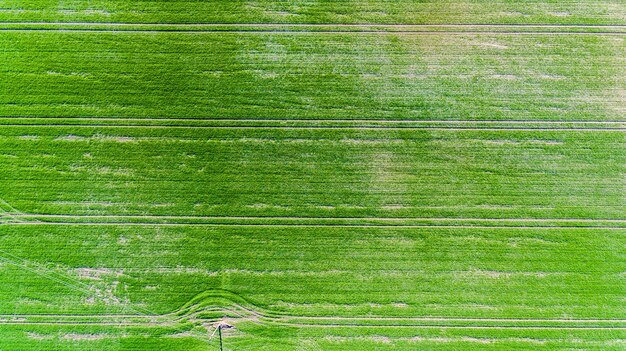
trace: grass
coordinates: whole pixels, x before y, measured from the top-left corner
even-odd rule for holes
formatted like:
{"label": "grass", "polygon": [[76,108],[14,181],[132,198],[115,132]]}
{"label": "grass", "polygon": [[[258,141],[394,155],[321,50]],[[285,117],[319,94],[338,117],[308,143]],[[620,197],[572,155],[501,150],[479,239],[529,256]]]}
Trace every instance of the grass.
{"label": "grass", "polygon": [[6,1],[0,7],[0,347],[3,351],[86,350],[219,350],[215,322],[227,322],[237,328],[224,330],[225,350],[623,350],[625,345],[626,144],[624,140],[624,31],[626,7],[617,1],[132,1],[38,1]]}
{"label": "grass", "polygon": [[389,130],[213,129],[172,129],[97,127],[3,127],[5,137],[0,143],[6,165],[2,171],[6,181],[2,187],[4,199],[22,211],[38,214],[93,214],[231,216],[361,217],[561,218],[624,219],[623,202],[624,145],[622,131],[575,131]]}
{"label": "grass", "polygon": [[[23,282],[19,291],[7,286],[1,293],[4,309],[18,315],[32,313],[60,314],[165,313],[172,312],[205,291],[232,291],[236,294],[213,294],[199,300],[209,306],[219,303],[229,306],[250,305],[256,310],[271,316],[359,316],[376,324],[375,317],[411,317],[438,316],[456,318],[529,318],[616,319],[624,315],[623,258],[624,230],[578,229],[367,228],[247,227],[234,226],[166,227],[26,225],[1,227],[2,249],[31,263],[33,267],[47,267],[45,272],[70,282],[80,280],[89,286],[86,292],[9,265],[2,266],[2,273]],[[444,329],[438,333],[423,327],[370,329],[332,328],[323,332],[313,327],[283,326],[274,318],[267,317],[268,327],[243,322],[236,334],[237,349],[255,349],[262,344],[280,349],[281,336],[288,345],[321,337],[321,344],[348,344],[347,349],[357,348],[364,343],[378,344],[377,337],[385,336],[398,345],[476,343],[462,338],[485,338],[489,344],[516,343],[506,338],[521,334],[550,343],[550,338],[563,338],[563,334],[521,331],[459,331]],[[607,344],[624,333],[617,330],[612,333],[573,331],[587,348],[596,340]],[[119,328],[75,326],[64,332],[72,334],[123,333]],[[29,332],[47,335],[60,346],[72,344],[53,330],[45,332],[35,325]],[[183,331],[165,328],[162,342],[169,342]],[[108,267],[104,270],[85,275],[81,267]],[[122,328],[127,334],[144,333],[132,329]],[[109,349],[126,349],[115,343]],[[105,345],[104,340],[89,345]],[[24,298],[24,290],[29,292],[28,300]],[[265,336],[278,339],[263,341]],[[472,324],[463,320],[460,325]]]}
{"label": "grass", "polygon": [[484,0],[472,1],[437,0],[419,1],[403,0],[391,2],[378,0],[356,1],[351,0],[331,1],[300,0],[296,1],[269,1],[265,0],[245,1],[211,1],[195,0],[189,1],[145,0],[122,3],[108,0],[75,0],[64,2],[45,0],[27,1],[7,1],[0,13],[0,21],[42,21],[46,22],[63,21],[158,23],[386,23],[445,23],[515,23],[519,24],[536,23],[575,24],[626,24],[626,11],[617,0],[548,1],[528,0],[523,2],[510,0],[488,1]]}
{"label": "grass", "polygon": [[623,115],[623,91],[624,36],[496,34],[413,34],[295,33],[135,33],[113,32],[93,33],[21,32],[4,32],[0,42],[5,67],[0,73],[0,88],[7,93],[1,99],[0,114],[8,116],[59,116],[241,118],[327,119],[518,120],[620,120]]}

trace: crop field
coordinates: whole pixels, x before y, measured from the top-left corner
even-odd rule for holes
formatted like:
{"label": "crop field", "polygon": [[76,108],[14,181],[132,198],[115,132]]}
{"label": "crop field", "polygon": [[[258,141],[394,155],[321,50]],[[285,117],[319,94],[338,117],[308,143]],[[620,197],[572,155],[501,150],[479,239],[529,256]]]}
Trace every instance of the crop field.
{"label": "crop field", "polygon": [[431,0],[363,1],[89,0],[0,0],[0,351],[183,351],[220,350],[219,325],[234,326],[222,331],[223,350],[317,351],[626,350],[626,4],[620,0]]}

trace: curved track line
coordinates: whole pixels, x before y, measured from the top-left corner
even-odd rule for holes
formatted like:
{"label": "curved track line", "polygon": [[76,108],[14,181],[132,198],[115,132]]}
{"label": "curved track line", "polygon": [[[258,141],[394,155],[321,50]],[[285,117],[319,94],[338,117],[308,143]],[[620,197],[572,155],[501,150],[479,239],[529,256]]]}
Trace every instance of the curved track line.
{"label": "curved track line", "polygon": [[[171,313],[155,316],[111,315],[94,316],[80,315],[0,315],[0,317],[10,317],[12,320],[0,319],[0,324],[11,324],[28,325],[32,324],[55,325],[105,325],[128,326],[146,326],[153,325],[174,327],[180,324],[186,324],[193,329],[195,325],[219,321],[221,318],[202,318],[202,314],[213,313],[231,316],[226,318],[263,325],[272,325],[289,327],[338,328],[418,328],[441,329],[533,329],[544,330],[549,329],[572,330],[626,330],[626,325],[580,325],[586,323],[626,323],[625,319],[571,319],[549,318],[483,318],[426,316],[422,317],[359,317],[331,316],[294,316],[263,309],[235,293],[225,290],[218,289],[201,292],[179,308]],[[425,322],[476,323],[472,325],[433,324]],[[105,317],[114,320],[86,321],[79,320],[87,317],[95,319]],[[27,320],[34,318],[57,318],[53,321],[41,320]],[[483,323],[500,323],[509,325],[487,325]],[[530,325],[517,325],[513,323],[534,323]],[[374,322],[406,322],[393,324]],[[555,323],[555,325],[539,325],[542,323]],[[336,323],[343,320],[347,323]],[[178,326],[175,330],[182,331]],[[305,321],[319,321],[314,323]]]}
{"label": "curved track line", "polygon": [[606,327],[584,326],[573,326],[569,327],[563,326],[460,326],[438,325],[422,325],[418,324],[412,325],[382,325],[360,324],[317,324],[295,323],[288,326],[306,327],[309,328],[344,328],[348,327],[365,328],[405,328],[428,329],[508,329],[531,330],[600,330],[626,330],[626,327]]}

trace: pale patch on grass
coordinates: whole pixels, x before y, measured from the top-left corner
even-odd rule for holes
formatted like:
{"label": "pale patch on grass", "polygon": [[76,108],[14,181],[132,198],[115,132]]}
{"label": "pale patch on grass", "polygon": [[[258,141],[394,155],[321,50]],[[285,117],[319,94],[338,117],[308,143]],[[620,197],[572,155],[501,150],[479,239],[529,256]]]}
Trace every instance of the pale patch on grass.
{"label": "pale patch on grass", "polygon": [[172,207],[177,205],[174,203],[156,203],[149,205],[154,208],[159,208]]}
{"label": "pale patch on grass", "polygon": [[76,268],[74,270],[75,274],[79,276],[80,278],[96,280],[102,280],[103,276],[116,277],[120,277],[124,275],[124,272],[120,270],[115,270],[107,268]]}
{"label": "pale patch on grass", "polygon": [[490,75],[489,77],[497,79],[511,80],[515,80],[520,78],[514,75],[507,74],[503,75],[499,74],[492,74],[494,75]]}
{"label": "pale patch on grass", "polygon": [[96,298],[92,296],[88,297],[83,299],[83,303],[87,305],[93,305],[97,304]]}
{"label": "pale patch on grass", "polygon": [[522,12],[516,11],[505,11],[507,12],[502,12],[500,13],[504,16],[519,17],[528,17],[531,15]]}
{"label": "pale patch on grass", "polygon": [[99,9],[88,9],[83,11],[83,13],[90,15],[97,15],[110,16],[113,14],[110,12],[105,10]]}
{"label": "pale patch on grass", "polygon": [[232,142],[253,143],[264,144],[271,143],[275,143],[278,141],[274,139],[253,138],[252,138],[239,138],[241,139],[232,140],[228,140],[224,142]]}
{"label": "pale patch on grass", "polygon": [[96,289],[95,291],[100,301],[107,305],[124,306],[129,304],[128,300],[123,301],[115,295],[115,291],[116,291],[120,283],[119,281],[114,281],[104,289]]}
{"label": "pale patch on grass", "polygon": [[84,334],[71,333],[67,334],[63,334],[61,338],[66,340],[79,341],[90,341],[101,340],[106,338],[110,338],[111,336],[104,334]]}
{"label": "pale patch on grass", "polygon": [[367,209],[370,207],[358,205],[353,205],[344,204],[336,206],[337,208],[346,209]]}
{"label": "pale patch on grass", "polygon": [[83,72],[69,72],[65,73],[54,71],[47,71],[46,73],[49,75],[59,76],[72,77],[88,78],[92,76],[92,74],[91,73]]}
{"label": "pale patch on grass", "polygon": [[494,42],[475,42],[471,45],[488,48],[493,48],[503,50],[509,49],[509,46],[501,44]]}
{"label": "pale patch on grass", "polygon": [[317,340],[310,339],[307,339],[299,341],[296,351],[321,351],[323,350],[321,346],[319,344]]}
{"label": "pale patch on grass", "polygon": [[221,77],[225,72],[221,70],[214,70],[210,71],[203,71],[195,72],[196,74],[201,75],[209,76],[214,77]]}
{"label": "pale patch on grass", "polygon": [[546,342],[547,341],[542,339],[528,338],[517,338],[513,337],[515,338],[507,338],[502,341],[521,342],[526,343],[541,344],[545,344]]}
{"label": "pale patch on grass", "polygon": [[478,205],[474,207],[481,209],[494,210],[510,210],[515,208],[515,206],[509,205],[500,205],[488,204],[484,204],[482,205]]}
{"label": "pale patch on grass", "polygon": [[477,270],[469,272],[469,275],[473,275],[484,276],[492,278],[499,278],[504,277],[508,278],[512,275],[510,273],[497,271],[490,271]]}
{"label": "pale patch on grass", "polygon": [[[363,310],[365,308],[371,310],[382,310],[382,311],[394,309],[404,309],[411,308],[411,305],[403,302],[383,303],[369,303],[345,304],[323,303],[296,303],[281,301],[272,304],[272,308],[285,309],[304,309],[313,311],[318,310],[325,310],[334,312],[339,311]],[[328,273],[329,272],[319,273],[315,274],[309,274],[313,277]],[[342,272],[340,273],[349,275],[354,274],[351,272]],[[398,275],[406,276],[407,274],[399,273]],[[377,316],[381,312],[377,311]],[[387,274],[385,276],[393,276]],[[440,307],[439,305],[434,307]]]}
{"label": "pale patch on grass", "polygon": [[428,337],[416,336],[409,339],[410,341],[415,342],[422,342],[445,343],[455,343],[462,342],[471,343],[490,344],[495,342],[499,339],[481,338],[470,337],[464,336],[456,338],[448,337]]}
{"label": "pale patch on grass", "polygon": [[[381,243],[383,247],[404,247],[414,245],[417,241],[403,237],[381,237],[376,239],[376,241]],[[402,275],[405,273],[391,271],[384,274],[387,275],[393,275],[395,274]]]}
{"label": "pale patch on grass", "polygon": [[28,13],[28,12],[32,13],[35,11],[30,11],[23,9],[14,9],[0,8],[0,12],[11,14],[19,14]]}
{"label": "pale patch on grass", "polygon": [[475,244],[480,244],[497,245],[501,244],[501,241],[478,236],[474,235],[466,235],[468,236],[463,236],[458,238],[459,241],[466,241],[471,242]]}
{"label": "pale patch on grass", "polygon": [[259,70],[255,70],[254,72],[259,78],[266,79],[274,79],[280,76],[279,75],[279,74],[275,72]]}
{"label": "pale patch on grass", "polygon": [[489,344],[504,342],[518,342],[534,344],[538,345],[547,343],[544,339],[521,338],[509,337],[511,338],[481,338],[465,336],[455,337],[434,337],[424,336],[402,337],[395,337],[391,338],[386,336],[372,335],[374,336],[327,336],[323,339],[328,342],[341,343],[360,341],[366,341],[389,344],[394,341],[399,342],[405,342],[422,343],[426,342],[433,343],[466,343]]}
{"label": "pale patch on grass", "polygon": [[260,203],[255,203],[257,204],[247,205],[244,207],[255,209],[287,209],[290,207],[285,206],[268,204]]}
{"label": "pale patch on grass", "polygon": [[117,206],[130,205],[130,203],[119,202],[101,201],[52,201],[51,204],[56,205],[62,205],[79,206],[83,207],[92,206],[99,206],[106,207]]}
{"label": "pale patch on grass", "polygon": [[325,336],[324,340],[329,342],[338,343],[353,342],[358,340],[363,341],[368,341],[372,342],[388,344],[393,341],[388,337],[384,336],[373,335],[375,336],[357,336],[353,337],[341,336]]}
{"label": "pale patch on grass", "polygon": [[113,168],[106,166],[99,167],[97,166],[72,165],[71,165],[69,170],[72,172],[85,172],[91,174],[107,175],[118,176],[130,176],[134,175],[134,171],[130,169],[118,168]]}
{"label": "pale patch on grass", "polygon": [[494,339],[482,338],[474,338],[467,336],[463,336],[458,338],[447,338],[441,337],[425,338],[417,337],[418,339],[411,339],[414,341],[425,341],[437,343],[465,342],[469,342],[481,344],[490,344],[496,341]]}
{"label": "pale patch on grass", "polygon": [[408,304],[400,302],[395,302],[397,303],[393,303],[390,305],[396,308],[409,308],[410,306]]}
{"label": "pale patch on grass", "polygon": [[161,267],[159,268],[148,269],[146,270],[152,273],[167,274],[191,274],[211,276],[217,276],[220,272],[200,268],[188,267]]}
{"label": "pale patch on grass", "polygon": [[17,298],[16,303],[19,305],[23,307],[28,306],[40,306],[43,304],[48,304],[48,302],[41,299],[36,298],[32,297],[22,297],[18,299]]}
{"label": "pale patch on grass", "polygon": [[78,136],[70,134],[69,135],[61,136],[53,140],[58,141],[83,141],[88,139],[82,136]]}
{"label": "pale patch on grass", "polygon": [[369,144],[374,145],[387,145],[393,143],[406,143],[406,141],[401,139],[357,139],[345,138],[338,141],[341,143],[359,145],[365,145]]}
{"label": "pale patch on grass", "polygon": [[293,16],[299,16],[299,14],[286,11],[282,10],[275,10],[277,11],[271,10],[265,10],[264,13],[264,15],[269,16],[278,16],[282,17]]}
{"label": "pale patch on grass", "polygon": [[557,17],[567,17],[573,15],[569,12],[563,11],[559,12],[550,12],[547,14]]}
{"label": "pale patch on grass", "polygon": [[384,343],[386,344],[391,343],[391,339],[389,337],[383,336],[371,336],[372,340],[379,343]]}
{"label": "pale patch on grass", "polygon": [[134,137],[116,136],[112,136],[104,135],[100,134],[89,137],[80,136],[69,134],[70,135],[60,136],[53,140],[58,141],[89,141],[93,140],[96,141],[109,141],[123,143],[135,142],[137,141]]}
{"label": "pale patch on grass", "polygon": [[32,135],[21,135],[23,136],[19,136],[18,139],[23,140],[38,140],[42,139],[38,136]]}
{"label": "pale patch on grass", "polygon": [[219,140],[215,140],[215,142],[232,144],[237,143],[246,143],[269,144],[281,144],[285,143],[302,144],[316,144],[321,141],[314,139],[309,139],[295,138],[291,139],[265,138],[239,138],[237,139]]}
{"label": "pale patch on grass", "polygon": [[512,140],[494,139],[475,139],[471,140],[473,141],[486,144],[499,145],[515,145],[520,144],[520,141],[516,140]]}
{"label": "pale patch on grass", "polygon": [[614,89],[614,94],[616,98],[617,103],[614,107],[614,109],[620,112],[626,112],[626,88],[622,87]]}
{"label": "pale patch on grass", "polygon": [[393,179],[393,172],[390,170],[394,163],[392,154],[388,152],[380,152],[372,155],[372,164],[373,172],[376,176],[374,182],[375,183],[385,183]]}
{"label": "pale patch on grass", "polygon": [[525,142],[527,142],[531,144],[551,145],[563,145],[564,143],[563,141],[553,140],[529,140]]}
{"label": "pale patch on grass", "polygon": [[389,210],[397,210],[411,208],[413,207],[409,207],[399,204],[394,204],[392,205],[386,205],[381,207],[382,209]]}
{"label": "pale patch on grass", "polygon": [[508,240],[512,243],[519,244],[517,243],[532,244],[551,245],[560,244],[557,242],[551,241],[539,238],[527,237],[520,237],[516,238],[512,238]]}
{"label": "pale patch on grass", "polygon": [[110,141],[122,143],[136,142],[136,139],[132,137],[119,136],[99,135],[101,134],[97,135],[92,138],[93,140],[102,141]]}
{"label": "pale patch on grass", "polygon": [[612,339],[614,340],[609,340],[604,342],[605,345],[610,346],[618,346],[625,345],[626,347],[626,339]]}
{"label": "pale patch on grass", "polygon": [[607,14],[608,13],[612,15],[610,16],[616,20],[626,20],[626,11],[624,7],[623,2],[617,1],[606,4],[603,4],[604,7]]}
{"label": "pale patch on grass", "polygon": [[529,140],[515,140],[493,139],[474,139],[473,141],[482,143],[486,144],[499,145],[519,145],[528,144],[551,145],[561,145],[565,143],[557,140],[541,140],[537,139]]}
{"label": "pale patch on grass", "polygon": [[376,79],[381,78],[381,75],[379,74],[363,73],[362,75],[361,73],[361,78],[366,79]]}
{"label": "pale patch on grass", "polygon": [[416,79],[426,79],[432,77],[432,76],[427,74],[409,73],[405,73],[407,74],[402,74],[397,77],[403,78]]}
{"label": "pale patch on grass", "polygon": [[254,276],[276,276],[274,277],[283,276],[308,276],[313,277],[328,276],[332,276],[340,274],[348,274],[352,273],[347,271],[333,270],[329,270],[321,272],[317,271],[305,271],[283,270],[259,270],[237,269],[226,269],[217,271],[205,270],[200,270],[196,273],[205,274],[211,276],[215,276],[227,274],[234,274]]}
{"label": "pale patch on grass", "polygon": [[53,337],[52,335],[48,335],[31,332],[27,332],[26,334],[28,338],[38,340],[48,340],[53,339]]}
{"label": "pale patch on grass", "polygon": [[455,274],[462,276],[469,276],[486,277],[494,279],[498,279],[503,278],[508,279],[514,277],[527,277],[544,278],[552,274],[549,272],[529,272],[527,271],[521,272],[499,271],[487,270],[476,269],[462,272],[458,272]]}
{"label": "pale patch on grass", "polygon": [[536,76],[536,77],[541,79],[548,80],[555,80],[555,81],[559,80],[563,80],[567,79],[567,77],[560,75],[558,75],[541,73],[537,75]]}
{"label": "pale patch on grass", "polygon": [[181,332],[179,333],[173,334],[166,336],[169,338],[191,338],[196,337],[196,335],[190,332]]}

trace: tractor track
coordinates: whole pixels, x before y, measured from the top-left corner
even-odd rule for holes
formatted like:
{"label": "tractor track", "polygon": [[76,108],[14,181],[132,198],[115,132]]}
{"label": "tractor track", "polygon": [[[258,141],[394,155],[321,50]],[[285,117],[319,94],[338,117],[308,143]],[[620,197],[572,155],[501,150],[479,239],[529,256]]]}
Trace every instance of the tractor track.
{"label": "tractor track", "polygon": [[0,127],[24,127],[47,128],[64,128],[68,127],[77,128],[107,128],[130,129],[210,129],[217,130],[221,129],[232,130],[295,130],[396,130],[449,130],[462,131],[466,130],[473,131],[592,131],[607,132],[626,131],[626,127],[576,127],[572,128],[562,127],[504,127],[500,128],[490,127],[481,128],[477,127],[463,127],[457,126],[453,127],[413,126],[335,126],[328,125],[324,126],[287,126],[277,125],[273,126],[261,125],[231,126],[204,126],[182,125],[136,125],[126,124],[122,125],[104,124],[16,124],[0,124]]}

